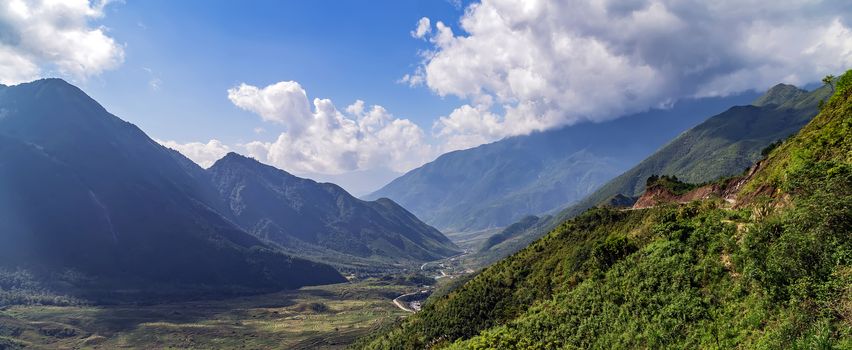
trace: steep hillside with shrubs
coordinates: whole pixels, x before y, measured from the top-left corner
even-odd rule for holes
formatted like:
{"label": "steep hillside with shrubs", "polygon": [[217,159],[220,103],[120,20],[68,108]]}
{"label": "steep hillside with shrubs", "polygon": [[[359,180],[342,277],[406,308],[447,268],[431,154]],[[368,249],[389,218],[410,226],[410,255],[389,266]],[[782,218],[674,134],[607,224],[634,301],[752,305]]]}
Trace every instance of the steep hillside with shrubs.
{"label": "steep hillside with shrubs", "polygon": [[671,175],[690,183],[704,183],[722,177],[738,175],[764,156],[764,150],[796,133],[817,114],[820,102],[828,98],[833,90],[827,85],[810,92],[787,84],[778,84],[747,106],[736,106],[710,118],[678,136],[648,157],[620,175],[610,180],[584,198],[553,215],[543,217],[528,229],[513,233],[513,239],[507,239],[506,243],[494,245],[490,250],[479,254],[478,260],[486,262],[493,261],[515,252],[550,231],[560,223],[575,216],[592,207],[609,203],[612,198],[619,196],[635,198],[643,192],[647,177],[657,174]]}
{"label": "steep hillside with shrubs", "polygon": [[821,113],[795,136],[775,148],[750,172],[740,178],[716,182],[715,196],[687,203],[665,202],[643,209],[594,208],[561,225],[526,248],[487,269],[451,293],[429,302],[421,312],[402,321],[400,325],[361,343],[364,349],[445,348],[457,349],[570,348],[699,348],[840,349],[852,347],[852,70],[838,80],[834,96],[823,105]]}

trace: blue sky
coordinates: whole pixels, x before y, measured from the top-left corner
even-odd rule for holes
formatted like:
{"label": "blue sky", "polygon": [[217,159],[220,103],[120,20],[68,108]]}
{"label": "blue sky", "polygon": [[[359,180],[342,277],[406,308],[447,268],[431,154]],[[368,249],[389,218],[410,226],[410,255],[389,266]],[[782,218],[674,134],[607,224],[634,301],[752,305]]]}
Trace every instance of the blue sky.
{"label": "blue sky", "polygon": [[[329,98],[344,107],[358,99],[384,106],[396,116],[407,118],[428,129],[436,116],[449,114],[459,103],[453,96],[442,98],[424,88],[411,88],[396,81],[412,70],[420,60],[418,50],[426,49],[426,43],[409,35],[420,17],[446,18],[450,22],[456,21],[463,10],[446,1],[272,1],[252,2],[251,7],[237,1],[131,1],[108,5],[101,24],[109,28],[110,36],[125,44],[125,60],[122,66],[80,84],[86,91],[120,117],[137,124],[154,138],[187,142],[216,138],[228,144],[249,142],[258,139],[274,140],[280,128],[263,122],[253,114],[235,107],[227,98],[227,89],[244,82],[260,86],[287,80],[298,81],[305,89],[310,97]],[[254,128],[266,128],[264,135],[255,134]],[[158,80],[156,90],[149,85],[154,78]]]}
{"label": "blue sky", "polygon": [[330,1],[0,0],[0,83],[14,84],[44,77],[60,76],[79,86],[116,115],[140,126],[153,138],[205,166],[232,150],[301,176],[335,182],[358,194],[380,187],[395,176],[423,164],[448,151],[463,149],[508,137],[590,122],[602,122],[657,108],[668,108],[678,101],[761,91],[780,82],[803,86],[852,67],[852,5],[843,1],[795,0],[790,1],[612,0],[483,0],[463,2],[456,0]]}

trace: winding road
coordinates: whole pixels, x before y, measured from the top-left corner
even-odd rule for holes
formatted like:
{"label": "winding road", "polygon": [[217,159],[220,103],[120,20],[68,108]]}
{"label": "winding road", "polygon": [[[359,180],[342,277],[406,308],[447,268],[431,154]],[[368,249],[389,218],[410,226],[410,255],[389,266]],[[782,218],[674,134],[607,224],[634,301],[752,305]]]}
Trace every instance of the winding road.
{"label": "winding road", "polygon": [[399,296],[393,300],[394,305],[406,312],[415,313],[416,311],[407,307],[407,303],[401,300],[406,297],[411,296],[418,294],[420,294],[420,291],[416,291],[418,292],[414,292],[405,294]]}
{"label": "winding road", "polygon": [[[408,312],[415,313],[416,311],[408,307],[408,303],[401,300],[404,298],[418,294],[419,294],[423,291],[416,291],[416,292],[404,294],[399,296],[393,300],[394,305],[395,305],[402,310]],[[420,266],[420,270],[423,272],[428,264],[435,263],[439,263],[443,261],[452,261],[465,255],[471,253],[466,250],[462,252],[453,256],[441,259],[430,261],[424,263]],[[442,269],[438,271],[442,274],[435,278],[441,278],[446,277],[449,275]]]}

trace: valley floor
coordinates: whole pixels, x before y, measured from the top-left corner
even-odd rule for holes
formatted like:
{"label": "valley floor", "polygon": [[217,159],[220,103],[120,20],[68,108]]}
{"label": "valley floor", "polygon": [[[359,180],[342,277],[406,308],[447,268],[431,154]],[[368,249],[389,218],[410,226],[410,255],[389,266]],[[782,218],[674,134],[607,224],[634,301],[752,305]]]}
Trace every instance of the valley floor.
{"label": "valley floor", "polygon": [[503,227],[487,229],[477,231],[455,232],[445,232],[445,235],[459,247],[467,251],[475,251],[479,249],[483,242],[493,235],[502,231]]}
{"label": "valley floor", "polygon": [[41,349],[76,348],[114,349],[119,348],[161,349],[175,348],[280,349],[342,349],[357,338],[407,313],[396,307],[391,300],[401,294],[414,291],[418,287],[398,285],[386,285],[378,281],[359,282],[306,288],[270,294],[229,299],[147,305],[75,306],[13,306],[0,309],[0,349],[31,348]]}

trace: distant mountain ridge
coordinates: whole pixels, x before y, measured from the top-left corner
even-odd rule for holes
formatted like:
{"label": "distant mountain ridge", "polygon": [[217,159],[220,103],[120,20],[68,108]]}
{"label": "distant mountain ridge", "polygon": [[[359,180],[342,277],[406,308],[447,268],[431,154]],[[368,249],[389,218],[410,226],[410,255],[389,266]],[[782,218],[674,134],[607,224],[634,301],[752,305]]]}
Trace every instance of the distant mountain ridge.
{"label": "distant mountain ridge", "polygon": [[236,226],[217,211],[222,205],[215,192],[194,178],[187,164],[176,163],[174,154],[149,138],[138,128],[112,115],[77,88],[59,79],[46,79],[0,89],[0,241],[0,260],[4,267],[21,267],[54,273],[75,270],[113,285],[145,287],[151,285],[197,285],[246,288],[292,288],[305,285],[341,282],[343,277],[329,266],[284,255]]}
{"label": "distant mountain ridge", "polygon": [[[456,247],[443,235],[391,201],[364,202],[356,199],[337,186],[305,180],[232,153],[210,170],[203,169],[179,153],[160,145],[132,124],[115,117],[79,89],[60,79],[46,79],[0,89],[0,269],[23,268],[36,271],[56,282],[75,286],[130,290],[169,290],[187,287],[221,290],[267,290],[346,281],[340,273],[330,266],[316,261],[367,268],[431,260],[458,253]],[[62,279],[66,276],[83,276],[70,282]]]}
{"label": "distant mountain ridge", "polygon": [[386,197],[396,201],[426,222],[444,231],[474,231],[487,228],[507,226],[528,215],[537,215],[557,211],[581,199],[661,146],[676,135],[702,121],[705,117],[722,111],[730,105],[749,102],[758,96],[747,94],[724,98],[684,101],[667,110],[655,110],[602,123],[584,123],[560,129],[509,138],[470,149],[447,153],[435,160],[409,172],[364,198],[371,199]]}
{"label": "distant mountain ridge", "polygon": [[388,262],[434,260],[458,253],[458,248],[437,230],[425,224],[401,207],[386,199],[368,202],[357,199],[338,186],[297,177],[284,171],[234,153],[229,153],[207,170],[214,185],[229,209],[230,214],[239,225],[254,235],[285,247],[309,246],[328,249],[341,253]]}

